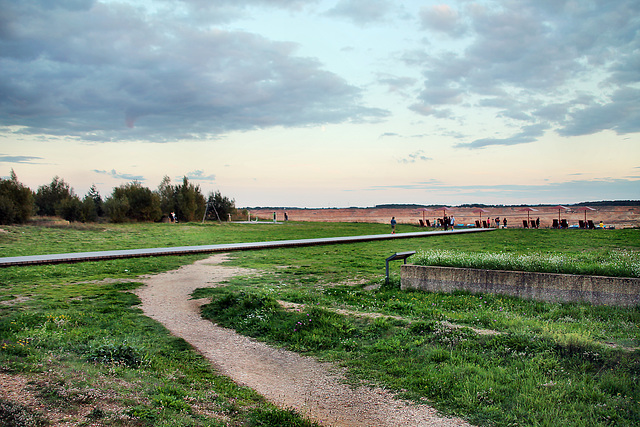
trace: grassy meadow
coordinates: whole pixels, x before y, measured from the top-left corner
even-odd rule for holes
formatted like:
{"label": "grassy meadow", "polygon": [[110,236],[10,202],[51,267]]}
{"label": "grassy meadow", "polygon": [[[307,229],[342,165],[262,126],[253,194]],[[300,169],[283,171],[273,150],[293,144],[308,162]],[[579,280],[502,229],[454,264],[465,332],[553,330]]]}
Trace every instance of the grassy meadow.
{"label": "grassy meadow", "polygon": [[[197,295],[213,299],[202,311],[207,318],[258,339],[346,366],[352,381],[380,385],[397,391],[401,397],[431,404],[444,413],[460,416],[477,425],[639,425],[640,413],[640,309],[534,302],[496,295],[448,294],[399,291],[398,282],[399,261],[392,263],[392,283],[384,284],[385,258],[395,252],[418,250],[420,255],[446,254],[452,260],[504,259],[497,268],[522,257],[561,259],[562,268],[577,268],[579,272],[633,276],[640,258],[640,233],[636,230],[510,230],[483,233],[288,249],[234,252],[230,264],[262,270],[262,274],[231,279],[223,288],[198,290]],[[278,425],[312,425],[294,412],[277,409],[252,391],[218,375],[185,341],[171,336],[160,324],[143,316],[131,290],[140,285],[135,277],[177,268],[204,256],[143,258],[60,265],[0,269],[0,373],[27,378],[33,394],[46,406],[83,425]],[[389,227],[383,224],[289,223],[283,224],[143,224],[55,227],[5,227],[0,236],[0,256],[293,239],[388,233]],[[23,425],[44,425],[42,413],[0,398],[0,421],[23,420]],[[399,225],[398,233],[418,230],[410,225]],[[278,301],[299,304],[286,309]]]}

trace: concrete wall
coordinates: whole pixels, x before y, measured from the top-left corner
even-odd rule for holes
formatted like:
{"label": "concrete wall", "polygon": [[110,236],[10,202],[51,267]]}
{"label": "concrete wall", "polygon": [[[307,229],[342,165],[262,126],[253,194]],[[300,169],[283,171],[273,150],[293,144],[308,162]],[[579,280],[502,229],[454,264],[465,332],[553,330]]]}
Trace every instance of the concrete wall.
{"label": "concrete wall", "polygon": [[625,278],[525,272],[427,266],[401,265],[401,289],[417,289],[436,292],[450,292],[454,290],[467,290],[473,293],[495,293],[550,302],[572,302],[583,301],[597,305],[640,306],[640,278]]}

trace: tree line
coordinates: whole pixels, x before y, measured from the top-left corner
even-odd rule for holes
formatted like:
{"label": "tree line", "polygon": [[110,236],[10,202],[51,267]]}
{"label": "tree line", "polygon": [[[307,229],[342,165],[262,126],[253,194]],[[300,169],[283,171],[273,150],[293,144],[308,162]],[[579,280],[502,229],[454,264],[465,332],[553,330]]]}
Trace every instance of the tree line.
{"label": "tree line", "polygon": [[135,181],[127,183],[113,189],[111,195],[103,199],[94,183],[83,198],[78,197],[70,185],[56,175],[49,184],[40,186],[35,192],[20,182],[12,169],[9,179],[0,179],[0,224],[24,224],[33,216],[56,216],[72,222],[91,222],[108,221],[117,223],[124,222],[152,222],[170,218],[185,222],[201,220],[205,217],[209,219],[224,221],[236,213],[235,201],[221,195],[219,191],[209,193],[207,198],[204,197],[199,186],[189,182],[188,178],[184,177],[181,184],[172,184],[169,177],[165,176],[156,190],[152,190]]}

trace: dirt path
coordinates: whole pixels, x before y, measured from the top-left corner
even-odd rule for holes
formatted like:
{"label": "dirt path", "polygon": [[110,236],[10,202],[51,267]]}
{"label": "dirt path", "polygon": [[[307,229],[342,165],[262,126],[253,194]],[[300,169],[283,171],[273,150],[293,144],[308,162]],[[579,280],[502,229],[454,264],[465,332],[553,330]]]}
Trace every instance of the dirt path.
{"label": "dirt path", "polygon": [[218,265],[225,260],[225,255],[220,254],[173,271],[144,278],[145,286],[136,291],[142,302],[142,309],[146,315],[164,324],[173,334],[186,340],[211,361],[220,372],[237,382],[253,389],[280,407],[293,408],[315,421],[329,426],[369,426],[373,427],[394,426],[469,426],[463,420],[440,417],[433,408],[426,405],[415,405],[394,399],[388,391],[361,386],[355,390],[344,383],[344,378],[340,371],[331,365],[281,349],[276,349],[237,334],[232,330],[219,327],[200,317],[200,306],[208,301],[190,299],[191,293],[197,288],[219,286],[220,282],[235,275],[248,274],[250,270]]}

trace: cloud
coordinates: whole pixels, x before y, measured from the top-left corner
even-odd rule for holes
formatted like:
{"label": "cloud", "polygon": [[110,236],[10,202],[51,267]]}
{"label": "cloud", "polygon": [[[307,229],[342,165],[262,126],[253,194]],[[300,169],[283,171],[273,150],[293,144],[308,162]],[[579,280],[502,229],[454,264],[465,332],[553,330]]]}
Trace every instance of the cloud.
{"label": "cloud", "polygon": [[[499,119],[524,121],[524,126],[537,126],[544,122],[553,127],[563,136],[583,135],[612,129],[620,134],[639,132],[636,85],[640,78],[640,60],[637,34],[640,3],[630,0],[619,1],[614,4],[606,2],[561,2],[527,0],[522,2],[502,1],[491,3],[461,3],[459,11],[445,5],[421,8],[420,16],[422,27],[430,35],[436,32],[457,36],[464,30],[464,40],[436,51],[431,43],[421,52],[414,49],[401,55],[405,64],[420,68],[424,77],[422,89],[410,109],[422,115],[432,115],[446,107],[450,108],[450,117],[466,114],[462,109],[477,106],[503,109],[496,114]],[[521,133],[501,140],[486,137],[460,147],[466,147],[533,142],[541,135],[526,128]]]}
{"label": "cloud", "polygon": [[42,157],[30,156],[16,156],[0,155],[0,163],[19,163],[38,164],[37,160],[42,160]]}
{"label": "cloud", "polygon": [[388,93],[397,93],[403,96],[409,96],[409,91],[417,82],[416,78],[405,77],[401,77],[386,75],[381,75],[377,82],[388,87]]}
{"label": "cloud", "polygon": [[329,10],[326,15],[330,16],[345,17],[357,24],[361,25],[379,21],[383,21],[392,10],[392,5],[390,1],[386,0],[340,0],[335,7]]}
{"label": "cloud", "polygon": [[407,158],[398,159],[398,163],[409,164],[419,162],[431,161],[433,159],[425,155],[423,150],[418,150],[418,151],[408,154]]}
{"label": "cloud", "polygon": [[628,87],[616,91],[611,97],[610,101],[606,103],[602,103],[594,102],[581,108],[568,112],[568,119],[564,121],[564,125],[559,129],[558,133],[563,136],[573,136],[593,134],[603,129],[609,129],[621,134],[640,132],[640,90]]}
{"label": "cloud", "polygon": [[[141,6],[113,2],[101,3],[83,2],[81,8],[49,7],[3,0],[3,12],[10,16],[10,22],[0,36],[0,125],[22,126],[24,133],[73,136],[91,141],[113,141],[140,140],[157,142],[214,137],[230,132],[278,126],[291,127],[331,123],[376,121],[388,116],[388,111],[364,106],[361,102],[361,90],[349,84],[340,76],[325,70],[317,60],[294,55],[297,47],[294,43],[275,42],[255,34],[194,25],[181,25],[178,17],[162,9],[155,14]],[[205,7],[203,2],[190,1],[188,7]],[[282,6],[292,7],[301,2],[281,1]],[[269,3],[255,1],[255,5]]]}
{"label": "cloud", "polygon": [[[204,171],[200,170],[196,170],[187,173],[186,176],[189,180],[200,181],[204,181],[211,182],[215,181],[216,177],[217,176],[213,174],[209,175],[205,175]],[[181,179],[182,177],[178,178]]]}
{"label": "cloud", "polygon": [[522,127],[522,131],[510,137],[504,138],[488,138],[478,139],[469,143],[459,143],[454,146],[460,148],[476,149],[497,145],[508,146],[534,142],[539,137],[544,134],[545,130],[549,128],[549,124],[544,123],[532,125]]}
{"label": "cloud", "polygon": [[95,169],[92,171],[98,174],[105,175],[109,176],[113,178],[126,180],[131,181],[144,181],[146,180],[143,176],[119,173],[114,169],[110,171],[100,170],[95,170]]}
{"label": "cloud", "polygon": [[401,137],[401,135],[397,133],[393,132],[386,132],[382,134],[381,134],[379,138],[392,137]]}
{"label": "cloud", "polygon": [[460,36],[466,31],[466,27],[457,11],[448,6],[443,4],[420,8],[420,20],[423,29],[428,29],[447,34],[448,35],[454,37]]}

